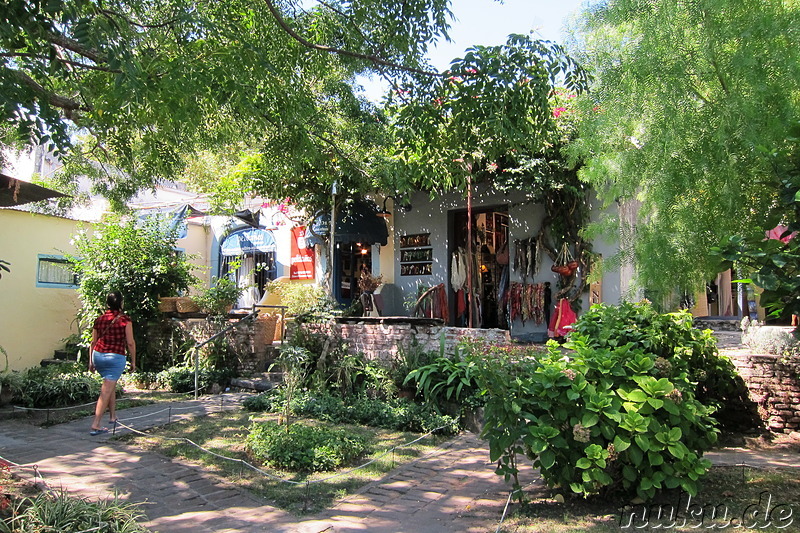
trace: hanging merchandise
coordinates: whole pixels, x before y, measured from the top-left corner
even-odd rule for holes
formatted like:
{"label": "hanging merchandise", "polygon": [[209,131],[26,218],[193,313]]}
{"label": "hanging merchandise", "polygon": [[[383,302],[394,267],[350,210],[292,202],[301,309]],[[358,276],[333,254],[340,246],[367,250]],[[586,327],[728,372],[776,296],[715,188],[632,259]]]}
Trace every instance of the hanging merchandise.
{"label": "hanging merchandise", "polygon": [[514,271],[518,273],[522,278],[524,283],[527,279],[527,273],[528,269],[527,260],[527,240],[515,240]]}
{"label": "hanging merchandise", "polygon": [[539,256],[539,246],[537,246],[537,238],[532,237],[527,239],[515,240],[514,271],[518,273],[522,279],[524,284],[529,277],[531,281],[538,272],[540,259]]}
{"label": "hanging merchandise", "polygon": [[440,284],[429,288],[421,285],[418,288],[418,299],[413,309],[412,316],[430,318],[441,318],[446,324],[448,321],[448,311],[446,290],[444,284]]}
{"label": "hanging merchandise", "polygon": [[572,309],[570,303],[567,299],[560,299],[556,306],[555,313],[552,317],[548,330],[548,336],[552,338],[555,337],[564,337],[572,330],[572,326],[578,318]]}
{"label": "hanging merchandise", "polygon": [[509,318],[511,322],[518,319],[524,324],[529,321],[531,321],[538,325],[545,323],[546,308],[545,303],[547,289],[544,284],[532,284],[512,283],[507,293],[509,313]]}
{"label": "hanging merchandise", "polygon": [[577,269],[579,264],[572,256],[569,250],[567,243],[562,244],[562,248],[554,264],[551,268],[552,271],[558,273],[564,277],[571,277]]}

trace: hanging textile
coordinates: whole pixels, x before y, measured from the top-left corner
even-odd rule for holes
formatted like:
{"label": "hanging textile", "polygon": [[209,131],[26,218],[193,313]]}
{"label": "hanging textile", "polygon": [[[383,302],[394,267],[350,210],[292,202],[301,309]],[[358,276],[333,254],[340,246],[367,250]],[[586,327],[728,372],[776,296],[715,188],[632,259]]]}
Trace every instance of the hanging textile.
{"label": "hanging textile", "polygon": [[567,299],[560,299],[556,306],[555,313],[552,317],[550,325],[548,329],[548,335],[551,337],[565,337],[572,329],[572,325],[578,319],[575,313],[572,309],[570,303]]}
{"label": "hanging textile", "polygon": [[552,300],[552,292],[550,286],[550,282],[544,282],[543,287],[542,306],[544,318],[544,323],[549,325],[550,323]]}
{"label": "hanging textile", "polygon": [[515,240],[514,271],[518,273],[522,278],[524,284],[527,280],[528,267],[527,262],[528,257],[526,240]]}
{"label": "hanging textile", "polygon": [[451,289],[456,292],[465,288],[466,287],[467,277],[466,250],[460,247],[452,254],[451,265]]}
{"label": "hanging textile", "polygon": [[514,241],[514,271],[518,273],[525,285],[529,277],[532,280],[538,273],[541,260],[539,250],[541,246],[538,246],[536,237],[532,237]]}
{"label": "hanging textile", "polygon": [[433,287],[427,288],[421,285],[418,289],[419,297],[415,305],[412,315],[416,317],[439,318],[443,320],[447,323],[449,318],[447,295],[444,283]]}

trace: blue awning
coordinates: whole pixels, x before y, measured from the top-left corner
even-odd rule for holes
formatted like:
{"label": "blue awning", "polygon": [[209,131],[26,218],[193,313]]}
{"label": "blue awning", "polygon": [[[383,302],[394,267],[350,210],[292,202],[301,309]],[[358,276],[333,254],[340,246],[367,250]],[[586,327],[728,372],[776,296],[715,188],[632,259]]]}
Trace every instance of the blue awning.
{"label": "blue awning", "polygon": [[263,229],[248,228],[231,234],[222,242],[221,249],[222,256],[238,256],[250,253],[260,253],[273,252],[276,250],[275,239],[271,232]]}

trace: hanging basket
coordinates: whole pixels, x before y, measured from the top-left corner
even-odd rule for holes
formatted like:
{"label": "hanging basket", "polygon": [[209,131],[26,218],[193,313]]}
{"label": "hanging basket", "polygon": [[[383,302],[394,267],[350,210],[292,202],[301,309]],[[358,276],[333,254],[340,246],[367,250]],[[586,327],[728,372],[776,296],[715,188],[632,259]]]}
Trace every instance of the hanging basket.
{"label": "hanging basket", "polygon": [[560,252],[556,259],[555,263],[551,268],[552,271],[557,273],[566,278],[571,277],[579,267],[579,262],[573,258],[569,250],[567,243],[563,243],[563,244]]}

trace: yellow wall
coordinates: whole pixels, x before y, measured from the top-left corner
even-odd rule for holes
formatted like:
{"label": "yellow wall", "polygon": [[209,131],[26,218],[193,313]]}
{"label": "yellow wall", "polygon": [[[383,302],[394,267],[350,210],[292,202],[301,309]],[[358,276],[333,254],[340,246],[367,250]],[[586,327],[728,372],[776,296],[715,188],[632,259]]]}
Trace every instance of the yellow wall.
{"label": "yellow wall", "polygon": [[189,256],[193,256],[190,262],[198,267],[193,272],[200,280],[203,287],[209,286],[211,275],[217,273],[211,272],[211,255],[215,252],[211,250],[211,246],[213,235],[210,227],[190,221],[187,225],[187,237],[178,240],[176,244],[177,248],[183,251]]}
{"label": "yellow wall", "polygon": [[[3,273],[0,283],[0,344],[8,354],[11,369],[18,370],[39,365],[42,359],[53,357],[53,351],[64,347],[63,339],[77,330],[74,320],[80,304],[76,289],[36,287],[38,260],[39,254],[62,256],[66,253],[73,253],[75,248],[70,245],[71,236],[76,232],[78,222],[63,218],[4,209],[0,209],[0,258],[10,263],[11,273]],[[5,360],[0,354],[0,371],[4,366]]]}

